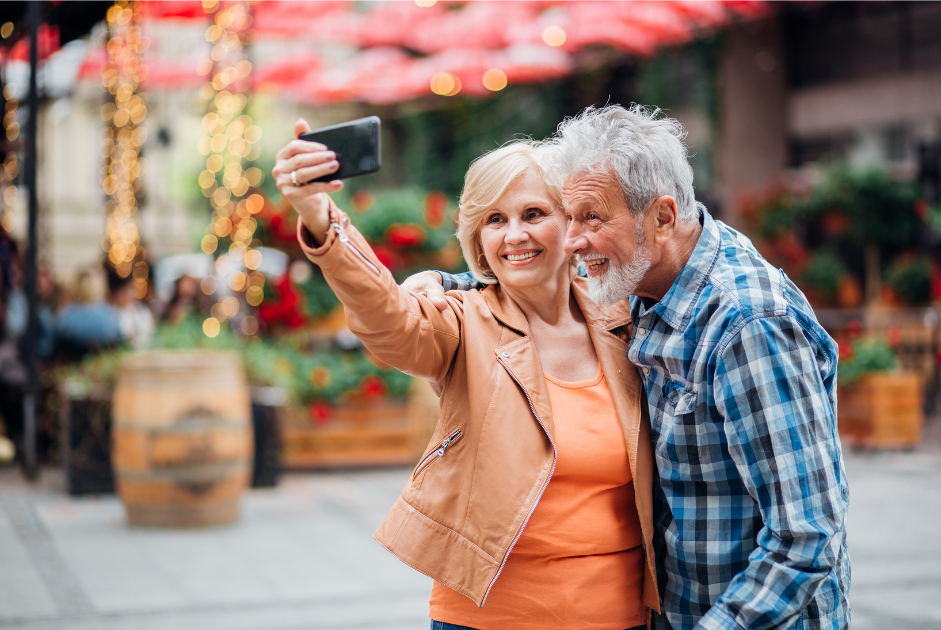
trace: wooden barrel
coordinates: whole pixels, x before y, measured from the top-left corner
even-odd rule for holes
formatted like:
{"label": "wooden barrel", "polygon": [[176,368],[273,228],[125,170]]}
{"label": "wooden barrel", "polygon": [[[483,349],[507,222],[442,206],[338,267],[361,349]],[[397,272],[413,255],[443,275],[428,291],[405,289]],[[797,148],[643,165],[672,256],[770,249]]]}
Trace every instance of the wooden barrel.
{"label": "wooden barrel", "polygon": [[237,520],[240,495],[250,482],[253,447],[249,390],[240,357],[232,353],[199,351],[195,352],[147,352],[133,355],[123,362],[113,398],[112,459],[118,493],[125,506],[129,524],[156,527],[198,527],[228,523]]}

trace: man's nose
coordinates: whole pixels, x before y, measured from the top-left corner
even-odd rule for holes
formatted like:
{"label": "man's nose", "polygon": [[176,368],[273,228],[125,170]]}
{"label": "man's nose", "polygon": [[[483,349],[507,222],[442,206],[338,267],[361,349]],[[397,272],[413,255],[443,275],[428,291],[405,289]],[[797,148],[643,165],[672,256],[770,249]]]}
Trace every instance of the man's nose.
{"label": "man's nose", "polygon": [[565,253],[570,256],[575,255],[580,251],[586,248],[588,244],[583,227],[576,221],[569,221],[563,245]]}

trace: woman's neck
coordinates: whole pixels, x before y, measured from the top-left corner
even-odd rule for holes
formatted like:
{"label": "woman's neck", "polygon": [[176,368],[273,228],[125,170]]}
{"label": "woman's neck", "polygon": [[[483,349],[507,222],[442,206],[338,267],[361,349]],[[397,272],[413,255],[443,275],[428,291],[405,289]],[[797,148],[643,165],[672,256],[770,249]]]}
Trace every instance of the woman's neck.
{"label": "woman's neck", "polygon": [[572,318],[570,301],[571,297],[571,282],[566,269],[559,277],[543,285],[524,287],[513,287],[502,283],[502,289],[519,307],[531,326],[535,323],[552,326],[561,325]]}

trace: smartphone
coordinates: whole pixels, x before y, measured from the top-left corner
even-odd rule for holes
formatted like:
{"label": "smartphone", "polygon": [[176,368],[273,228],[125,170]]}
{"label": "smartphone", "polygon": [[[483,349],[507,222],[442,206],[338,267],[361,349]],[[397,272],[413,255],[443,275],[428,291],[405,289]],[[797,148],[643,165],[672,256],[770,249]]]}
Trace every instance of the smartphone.
{"label": "smartphone", "polygon": [[315,182],[326,182],[345,179],[376,172],[381,168],[380,118],[372,116],[310,131],[299,136],[301,140],[317,142],[324,145],[336,154],[340,166],[337,172],[310,181]]}

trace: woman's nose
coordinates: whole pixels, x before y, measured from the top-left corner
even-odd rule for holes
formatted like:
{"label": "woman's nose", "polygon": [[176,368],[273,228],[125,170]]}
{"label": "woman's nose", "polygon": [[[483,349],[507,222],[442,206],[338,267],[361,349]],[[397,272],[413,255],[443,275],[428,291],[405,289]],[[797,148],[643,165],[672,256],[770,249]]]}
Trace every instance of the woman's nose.
{"label": "woman's nose", "polygon": [[510,221],[505,239],[505,241],[509,244],[521,243],[529,239],[528,233],[522,223],[517,221]]}

